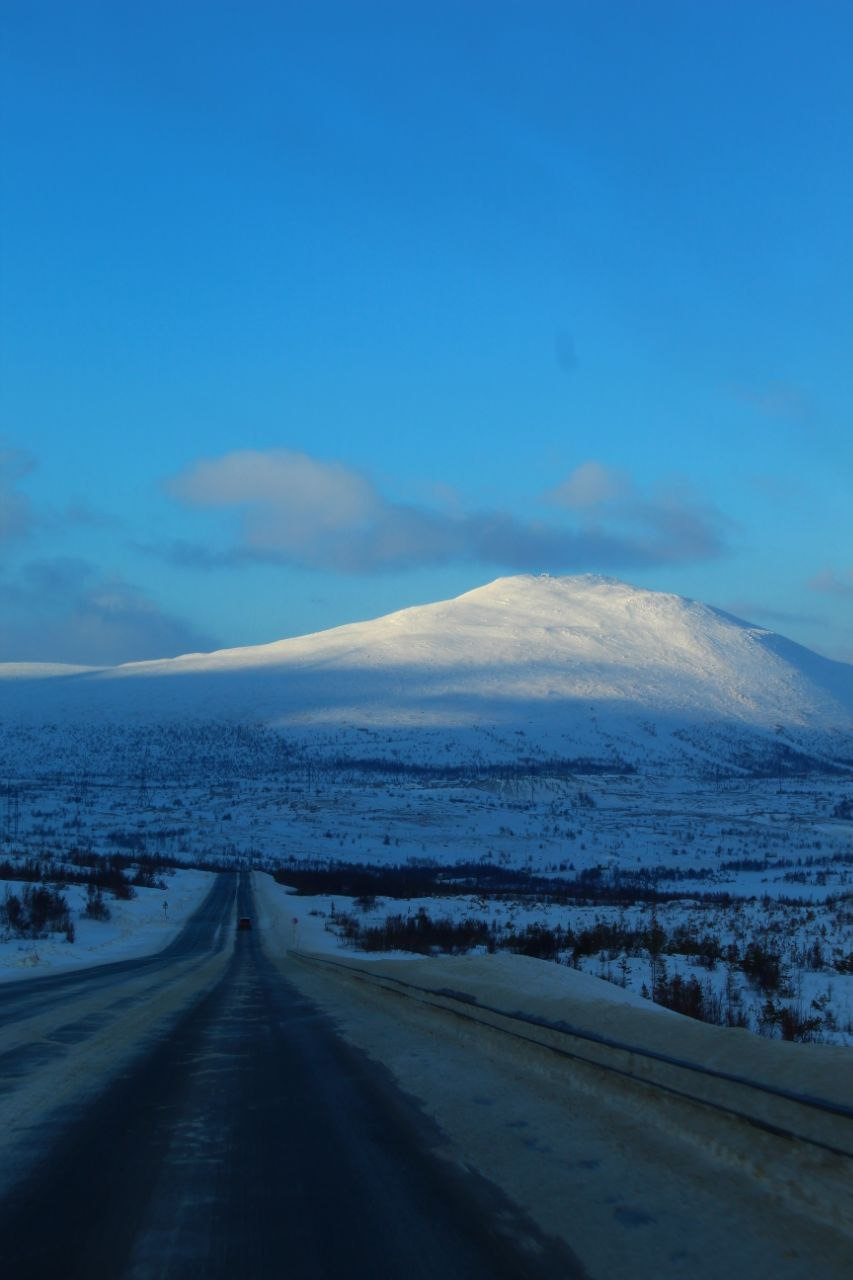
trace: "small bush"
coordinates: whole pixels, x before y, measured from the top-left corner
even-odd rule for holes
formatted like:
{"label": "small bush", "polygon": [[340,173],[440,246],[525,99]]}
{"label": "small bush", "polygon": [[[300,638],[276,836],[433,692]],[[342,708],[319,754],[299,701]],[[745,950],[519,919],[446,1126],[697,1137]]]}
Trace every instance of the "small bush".
{"label": "small bush", "polygon": [[521,933],[510,933],[506,938],[501,940],[501,946],[515,953],[548,960],[555,960],[571,946],[572,934],[558,926],[550,928],[536,923],[527,925]]}
{"label": "small bush", "polygon": [[476,946],[484,946],[494,951],[494,939],[487,923],[473,918],[459,921],[446,917],[432,919],[422,907],[414,916],[388,915],[383,925],[362,927],[350,917],[350,928],[344,927],[344,935],[365,951],[403,950],[428,955],[434,951],[461,954]]}
{"label": "small bush", "polygon": [[34,938],[43,937],[54,931],[72,935],[69,940],[73,940],[74,929],[67,900],[58,892],[44,886],[27,884],[19,895],[11,893],[7,889],[0,907],[0,927],[13,936]]}
{"label": "small bush", "polygon": [[778,1029],[781,1039],[786,1041],[813,1042],[821,1039],[824,1021],[819,1012],[807,1015],[801,1005],[776,1005],[769,998],[763,1007],[760,1029],[763,1033],[771,1035]]}
{"label": "small bush", "polygon": [[752,942],[746,947],[741,964],[742,971],[753,984],[765,993],[773,993],[780,989],[783,980],[781,956],[758,942]]}
{"label": "small bush", "polygon": [[713,1002],[708,1002],[705,990],[694,975],[686,980],[677,974],[670,979],[664,974],[656,981],[654,996],[655,1002],[674,1011],[695,1019],[703,1021],[717,1022],[721,1021],[717,1009],[713,1007]]}
{"label": "small bush", "polygon": [[111,911],[104,899],[102,890],[94,884],[88,884],[87,889],[87,901],[83,913],[85,918],[101,921],[108,921],[111,917]]}

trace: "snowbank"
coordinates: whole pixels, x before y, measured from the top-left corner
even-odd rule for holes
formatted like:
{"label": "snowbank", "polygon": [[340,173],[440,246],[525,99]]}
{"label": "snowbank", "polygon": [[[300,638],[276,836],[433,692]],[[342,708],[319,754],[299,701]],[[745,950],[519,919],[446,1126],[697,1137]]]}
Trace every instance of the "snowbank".
{"label": "snowbank", "polygon": [[[347,959],[360,967],[383,969],[392,963],[394,974],[403,981],[418,982],[418,974],[439,986],[448,986],[443,967],[449,965],[452,973],[466,975],[465,981],[474,981],[476,973],[485,975],[497,998],[510,1000],[523,991],[526,1011],[542,1016],[566,998],[586,1003],[627,1006],[669,1017],[671,1012],[653,1004],[636,993],[577,970],[524,956],[501,953],[489,956],[467,955],[456,957],[415,957],[409,952],[366,953],[353,950],[338,934],[326,928],[334,909],[342,914],[355,911],[351,897],[298,896],[264,872],[254,872],[254,891],[264,935],[279,952],[290,950]],[[442,902],[441,911],[449,911],[454,904]],[[422,903],[419,898],[411,903],[413,911]],[[378,914],[384,916],[389,910],[387,902]]]}
{"label": "snowbank", "polygon": [[[0,942],[0,982],[44,974],[49,971],[82,968],[160,951],[171,942],[214,883],[211,873],[193,870],[179,870],[169,874],[166,890],[137,888],[135,898],[126,901],[116,900],[106,893],[105,901],[112,915],[108,921],[88,920],[82,914],[86,901],[86,887],[73,885],[62,891],[69,904],[75,929],[75,941],[69,944],[60,933],[36,940],[15,938]],[[25,883],[18,881],[0,881],[0,898],[7,892],[20,893]]]}
{"label": "snowbank", "polygon": [[[348,967],[438,993],[456,993],[482,1009],[537,1020],[552,1026],[571,1028],[585,1036],[616,1041],[647,1054],[659,1055],[733,1076],[743,1077],[794,1093],[820,1097],[846,1107],[853,1107],[853,1077],[850,1050],[834,1045],[784,1043],[759,1037],[745,1030],[717,1027],[675,1014],[609,982],[554,963],[511,954],[423,957],[400,953],[370,954],[352,951],[326,930],[324,918],[307,914],[311,910],[328,910],[327,900],[298,898],[263,872],[254,873],[256,902],[265,945],[281,954],[288,950],[333,960]],[[336,899],[337,908],[347,910],[348,900]]]}

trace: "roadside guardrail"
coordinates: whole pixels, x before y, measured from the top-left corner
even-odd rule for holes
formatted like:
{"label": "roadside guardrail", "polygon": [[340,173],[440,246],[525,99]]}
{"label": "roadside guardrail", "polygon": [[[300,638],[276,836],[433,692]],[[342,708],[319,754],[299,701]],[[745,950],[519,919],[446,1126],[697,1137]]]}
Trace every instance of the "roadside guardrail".
{"label": "roadside guardrail", "polygon": [[[427,987],[344,960],[289,950],[288,958],[405,997],[460,1019],[480,1025],[563,1058],[613,1075],[628,1086],[638,1085],[674,1103],[679,1110],[678,1130],[685,1132],[683,1106],[698,1107],[729,1122],[714,1130],[714,1145],[718,1152],[728,1150],[740,1165],[752,1166],[766,1181],[792,1194],[802,1207],[803,1200],[836,1225],[850,1224],[851,1161],[853,1157],[853,1108],[841,1102],[792,1089],[603,1034],[588,1028],[486,1004],[472,994],[446,987]],[[742,1125],[750,1125],[753,1137],[744,1145]],[[732,1142],[731,1124],[740,1132]]]}

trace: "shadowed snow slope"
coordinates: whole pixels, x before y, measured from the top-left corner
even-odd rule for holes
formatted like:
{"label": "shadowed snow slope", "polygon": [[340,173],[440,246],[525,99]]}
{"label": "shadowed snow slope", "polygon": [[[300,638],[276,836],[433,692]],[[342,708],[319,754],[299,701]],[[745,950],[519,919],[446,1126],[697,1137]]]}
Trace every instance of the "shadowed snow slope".
{"label": "shadowed snow slope", "polygon": [[118,721],[146,723],[192,718],[239,721],[320,734],[360,725],[386,729],[404,738],[425,731],[450,733],[488,752],[484,730],[519,730],[548,752],[634,760],[669,749],[717,755],[716,734],[729,745],[756,737],[822,758],[849,761],[853,753],[853,666],[827,660],[777,635],[700,603],[595,576],[537,577],[526,575],[501,579],[455,599],[272,644],[91,670],[8,664],[0,667],[0,716],[5,723]]}

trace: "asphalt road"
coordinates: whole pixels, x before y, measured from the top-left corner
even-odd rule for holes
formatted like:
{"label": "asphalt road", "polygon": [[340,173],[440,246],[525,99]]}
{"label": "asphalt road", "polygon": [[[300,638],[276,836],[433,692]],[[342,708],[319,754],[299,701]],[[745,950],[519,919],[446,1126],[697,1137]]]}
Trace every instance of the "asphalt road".
{"label": "asphalt road", "polygon": [[144,974],[158,979],[182,963],[206,957],[223,945],[234,901],[236,877],[220,874],[211,890],[171,944],[154,954],[43,977],[23,979],[0,985],[0,1026],[6,1027],[35,1014],[43,1014],[52,1006],[60,1004],[67,1008],[79,994],[90,998],[98,991],[117,993],[128,980]]}
{"label": "asphalt road", "polygon": [[[569,1256],[538,1233],[489,1182],[442,1157],[440,1138],[386,1072],[343,1041],[325,1015],[284,979],[264,954],[256,930],[233,934],[235,879],[224,875],[174,943],[156,956],[0,988],[0,1099],[29,1101],[33,1112],[10,1159],[0,1217],[3,1272],[20,1280],[52,1276],[144,1280],[156,1278],[372,1277],[377,1280],[572,1277],[580,1274]],[[31,1098],[33,1081],[58,1079],[88,1077],[62,1106],[55,1095]],[[237,914],[253,915],[248,877],[237,885]],[[109,1059],[121,1041],[124,1057]]]}

